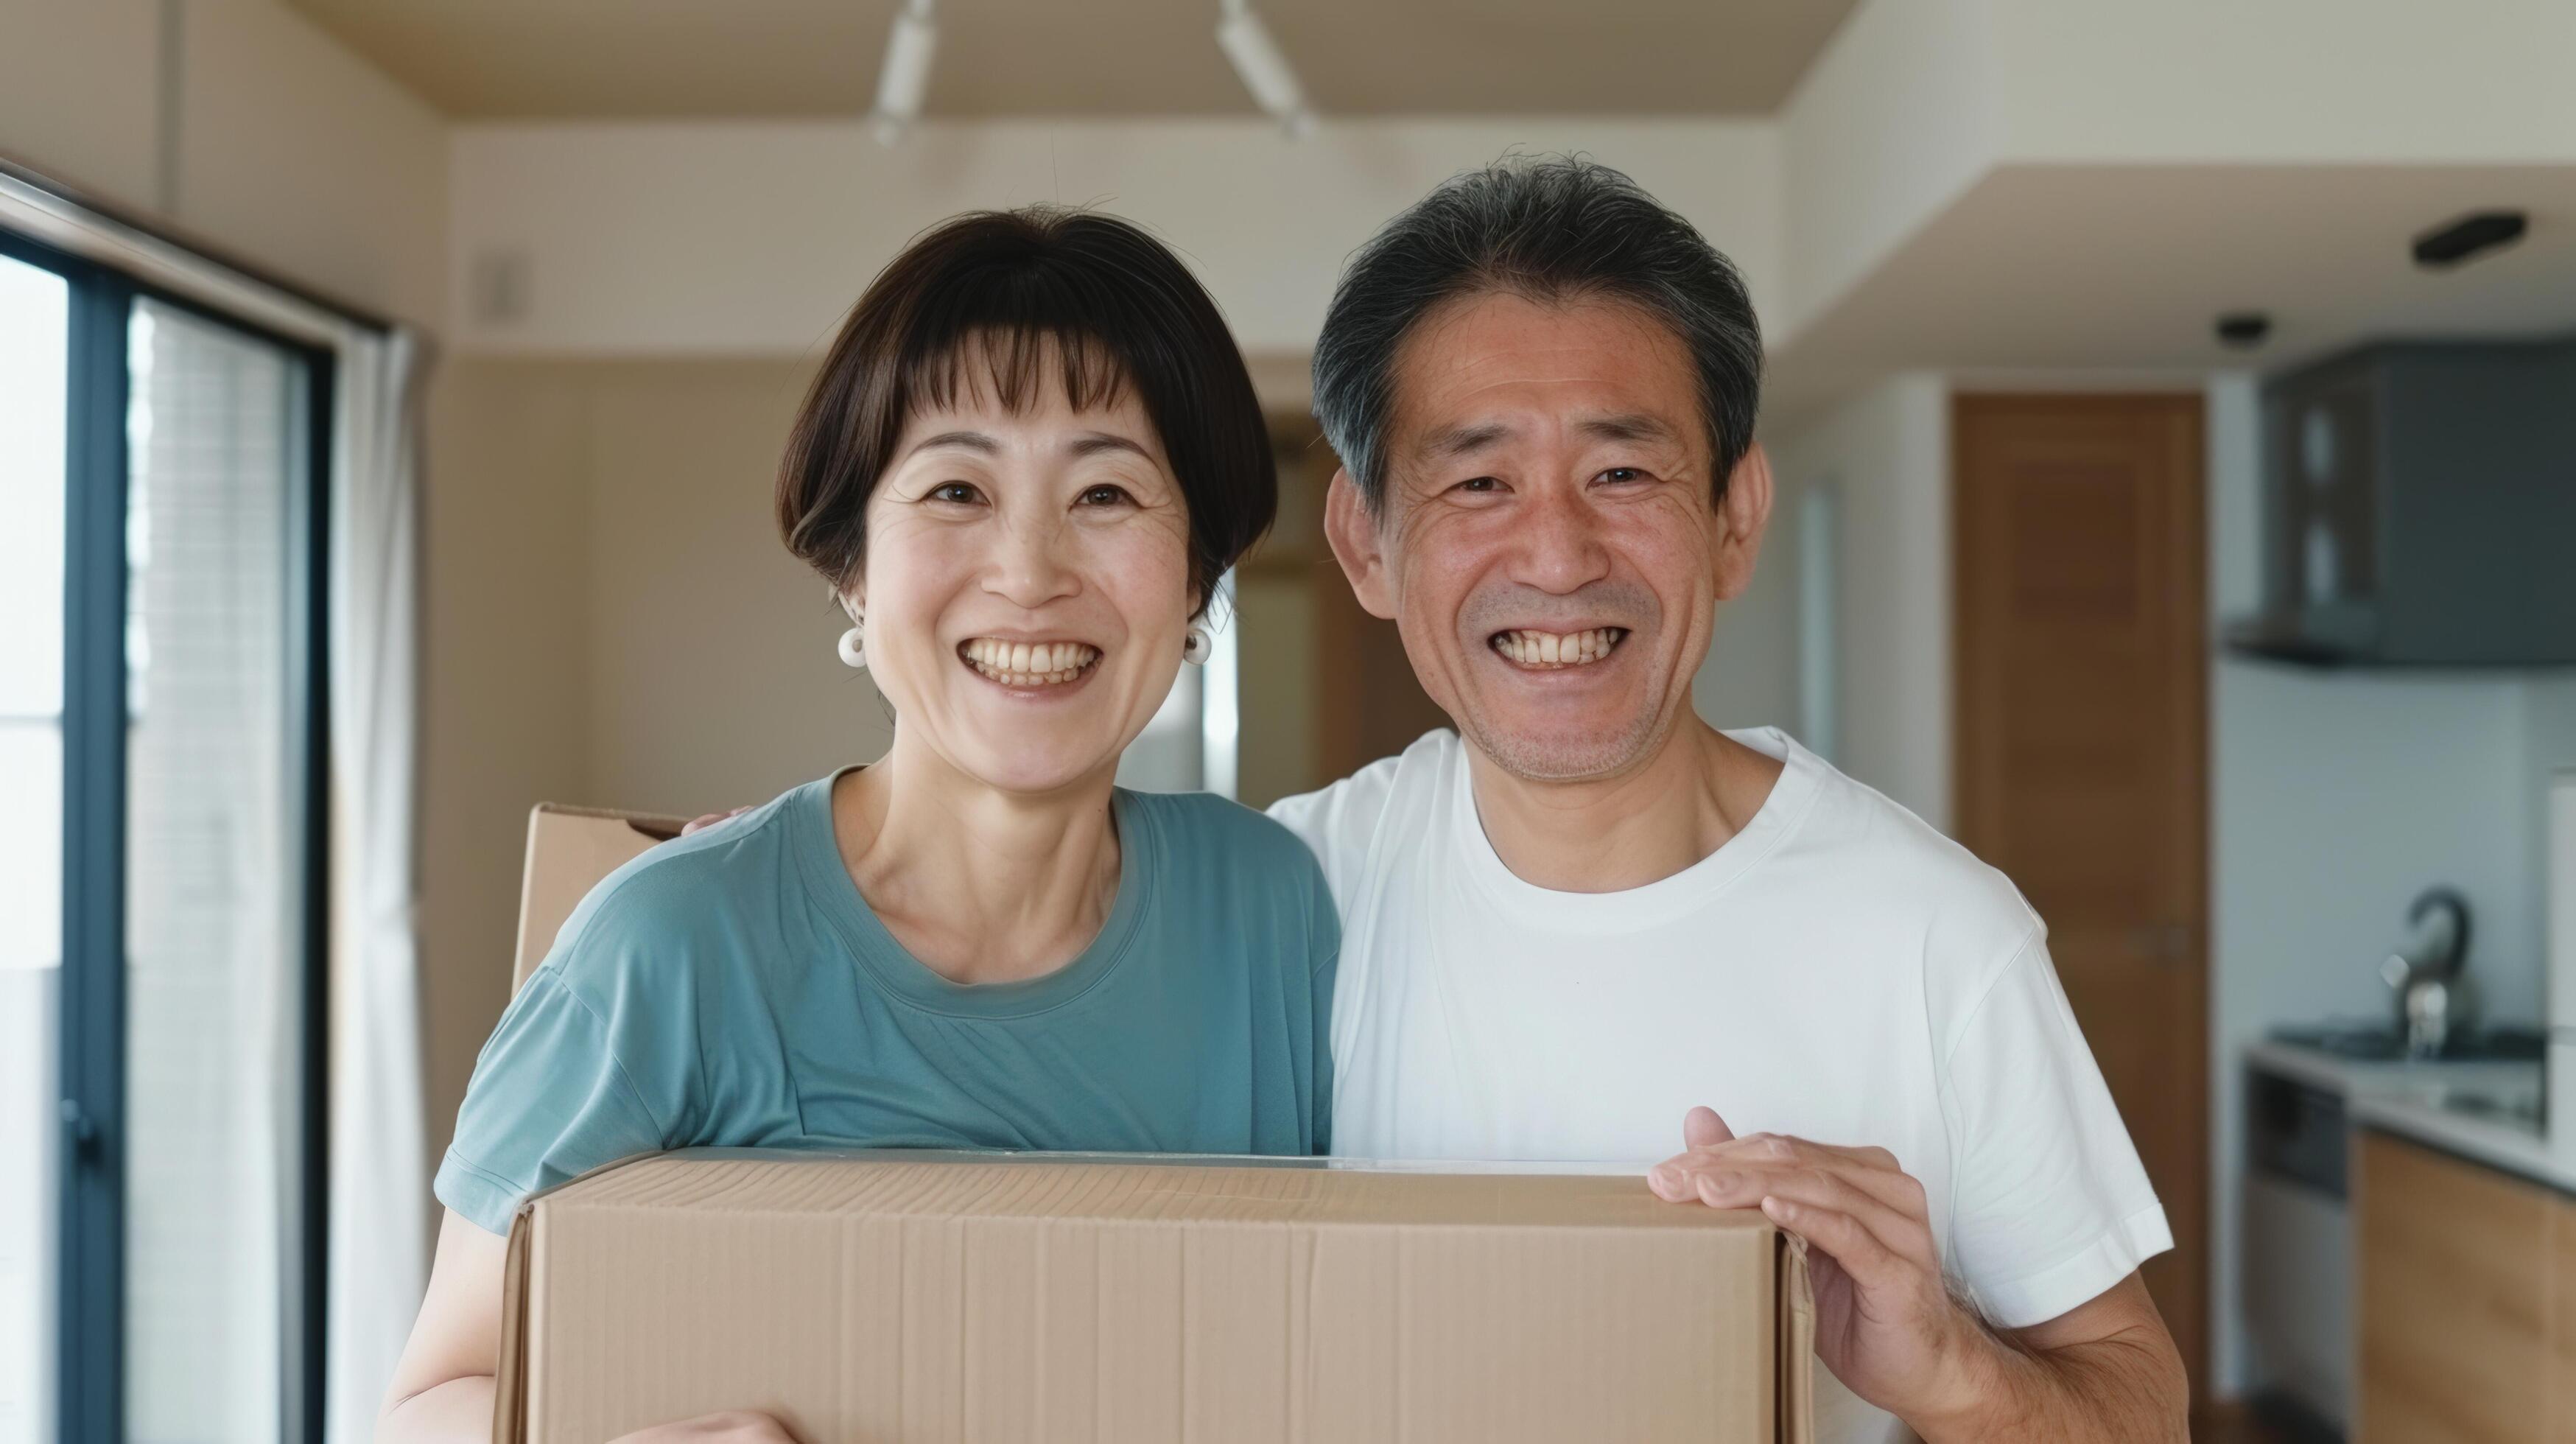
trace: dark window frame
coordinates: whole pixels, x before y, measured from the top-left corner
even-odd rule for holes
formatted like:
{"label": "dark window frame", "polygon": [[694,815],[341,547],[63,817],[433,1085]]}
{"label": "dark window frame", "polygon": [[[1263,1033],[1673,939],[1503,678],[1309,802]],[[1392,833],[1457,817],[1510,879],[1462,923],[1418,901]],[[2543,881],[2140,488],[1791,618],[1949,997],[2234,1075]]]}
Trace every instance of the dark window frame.
{"label": "dark window frame", "polygon": [[61,275],[69,290],[67,387],[65,685],[63,703],[63,933],[59,1075],[62,1116],[57,1268],[57,1437],[61,1444],[124,1444],[126,975],[125,929],[127,518],[129,491],[130,328],[134,305],[147,298],[281,350],[302,365],[304,449],[287,498],[291,586],[287,605],[288,753],[301,835],[298,909],[300,1145],[295,1225],[284,1263],[280,1444],[320,1444],[324,1430],[328,1229],[329,860],[329,510],[335,354],[0,226],[0,255]]}

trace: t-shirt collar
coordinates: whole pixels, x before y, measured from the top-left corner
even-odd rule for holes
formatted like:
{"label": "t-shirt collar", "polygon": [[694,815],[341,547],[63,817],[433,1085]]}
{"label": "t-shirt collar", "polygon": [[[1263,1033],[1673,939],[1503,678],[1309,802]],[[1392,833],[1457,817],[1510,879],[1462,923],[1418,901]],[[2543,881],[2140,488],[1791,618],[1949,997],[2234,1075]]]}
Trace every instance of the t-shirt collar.
{"label": "t-shirt collar", "polygon": [[1774,850],[1791,833],[1818,791],[1822,762],[1776,727],[1727,732],[1732,739],[1783,762],[1782,774],[1745,826],[1706,857],[1676,873],[1635,888],[1605,893],[1568,892],[1539,887],[1516,876],[1499,856],[1484,829],[1476,806],[1467,741],[1462,737],[1452,751],[1447,788],[1456,851],[1465,874],[1487,898],[1518,920],[1546,925],[1555,930],[1612,931],[1658,926],[1700,909]]}

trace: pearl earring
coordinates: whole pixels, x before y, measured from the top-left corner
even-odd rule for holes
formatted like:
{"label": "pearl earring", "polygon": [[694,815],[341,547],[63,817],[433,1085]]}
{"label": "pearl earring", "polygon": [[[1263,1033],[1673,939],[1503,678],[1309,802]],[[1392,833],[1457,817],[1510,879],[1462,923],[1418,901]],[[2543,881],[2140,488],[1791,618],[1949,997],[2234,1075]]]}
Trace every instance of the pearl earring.
{"label": "pearl earring", "polygon": [[1206,663],[1212,650],[1212,637],[1203,626],[1193,624],[1186,630],[1183,656],[1184,662],[1202,665]]}
{"label": "pearl earring", "polygon": [[863,630],[861,625],[854,625],[840,636],[837,646],[838,656],[848,666],[854,669],[865,670],[867,663],[863,643]]}

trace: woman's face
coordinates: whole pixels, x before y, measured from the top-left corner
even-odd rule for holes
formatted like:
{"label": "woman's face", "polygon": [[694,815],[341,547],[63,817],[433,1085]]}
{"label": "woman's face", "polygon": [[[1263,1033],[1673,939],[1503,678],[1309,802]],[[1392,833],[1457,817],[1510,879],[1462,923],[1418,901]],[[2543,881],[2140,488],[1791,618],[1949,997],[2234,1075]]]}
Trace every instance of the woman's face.
{"label": "woman's face", "polygon": [[979,366],[968,365],[952,406],[914,412],[868,503],[865,575],[850,597],[864,614],[864,644],[872,677],[897,709],[898,727],[969,776],[1010,792],[1047,793],[1107,772],[1163,701],[1174,682],[1192,609],[1185,502],[1154,426],[1131,394],[1103,408],[1075,411],[1053,378],[1017,413],[995,400]]}

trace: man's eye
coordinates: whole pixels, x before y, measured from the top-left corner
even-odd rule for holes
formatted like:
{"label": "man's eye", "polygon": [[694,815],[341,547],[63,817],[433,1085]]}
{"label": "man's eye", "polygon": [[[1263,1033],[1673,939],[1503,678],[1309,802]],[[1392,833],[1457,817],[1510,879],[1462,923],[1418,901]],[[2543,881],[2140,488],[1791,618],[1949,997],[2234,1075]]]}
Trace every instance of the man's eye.
{"label": "man's eye", "polygon": [[1615,467],[1601,473],[1600,479],[1613,482],[1631,482],[1645,479],[1647,474],[1640,468]]}
{"label": "man's eye", "polygon": [[961,482],[949,482],[937,486],[926,495],[925,499],[956,504],[973,504],[981,500],[981,494],[973,485]]}
{"label": "man's eye", "polygon": [[1127,491],[1119,486],[1103,484],[1088,488],[1081,494],[1079,505],[1090,507],[1115,506],[1129,503],[1132,499]]}

